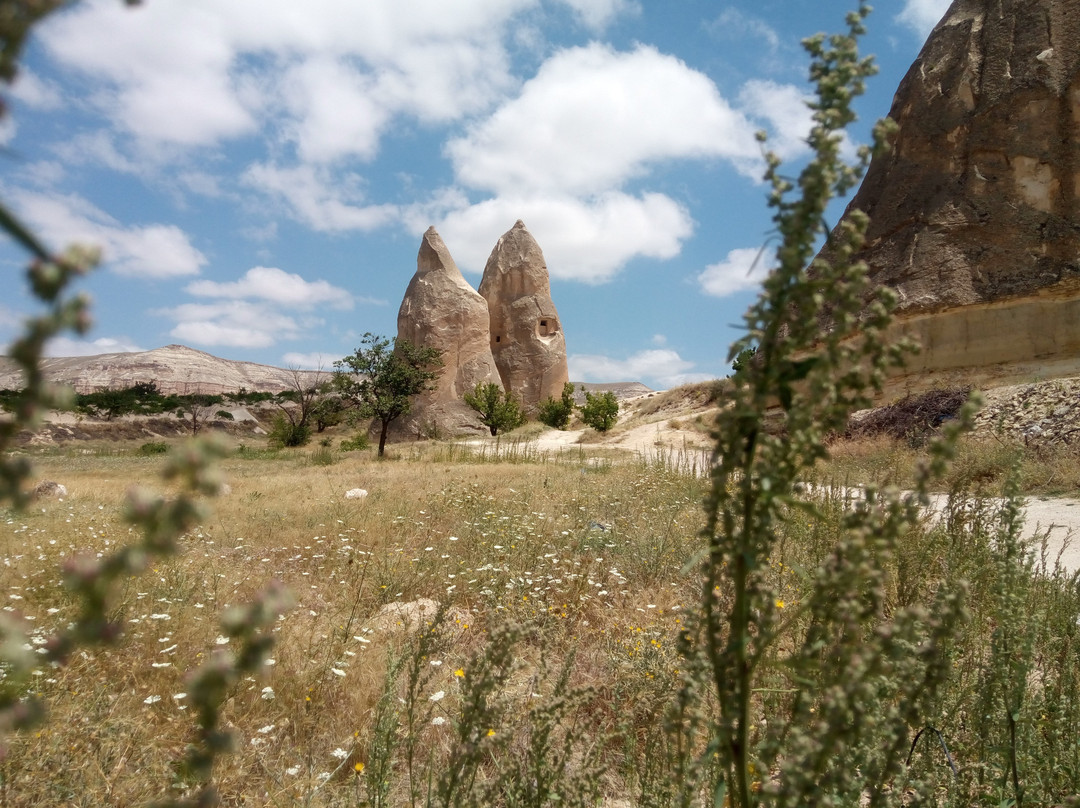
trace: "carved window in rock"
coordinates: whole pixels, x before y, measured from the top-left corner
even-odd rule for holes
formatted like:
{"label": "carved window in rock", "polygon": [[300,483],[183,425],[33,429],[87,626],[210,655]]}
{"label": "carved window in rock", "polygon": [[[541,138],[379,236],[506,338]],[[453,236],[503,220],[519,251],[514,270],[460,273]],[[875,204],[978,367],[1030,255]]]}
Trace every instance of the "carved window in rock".
{"label": "carved window in rock", "polygon": [[537,327],[537,334],[541,337],[550,337],[555,335],[558,331],[558,322],[556,318],[552,317],[543,317],[538,320]]}

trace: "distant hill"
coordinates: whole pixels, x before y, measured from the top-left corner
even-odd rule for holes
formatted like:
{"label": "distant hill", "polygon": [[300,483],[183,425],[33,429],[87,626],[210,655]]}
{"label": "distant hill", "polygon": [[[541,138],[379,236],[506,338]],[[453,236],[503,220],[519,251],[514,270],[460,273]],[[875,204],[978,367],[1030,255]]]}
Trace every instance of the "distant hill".
{"label": "distant hill", "polygon": [[[163,394],[221,394],[245,389],[251,392],[279,392],[293,387],[294,371],[256,363],[223,359],[182,345],[171,345],[149,351],[105,354],[90,356],[45,358],[40,365],[49,381],[71,385],[79,393],[126,388],[141,382],[154,382]],[[25,383],[13,360],[0,356],[0,389],[21,389]],[[309,382],[313,382],[318,374],[313,371],[295,371]]]}

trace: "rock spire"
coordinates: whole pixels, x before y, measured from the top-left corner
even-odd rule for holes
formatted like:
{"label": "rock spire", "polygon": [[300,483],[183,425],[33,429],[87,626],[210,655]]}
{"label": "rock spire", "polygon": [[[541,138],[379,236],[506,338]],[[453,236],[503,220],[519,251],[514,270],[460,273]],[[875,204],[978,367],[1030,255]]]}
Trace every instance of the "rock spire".
{"label": "rock spire", "polygon": [[481,428],[475,413],[461,400],[464,393],[472,391],[477,383],[500,382],[500,377],[490,348],[489,317],[486,301],[465,280],[439,234],[433,226],[424,233],[417,258],[417,270],[408,286],[398,313],[398,337],[419,345],[441,349],[444,366],[435,388],[417,399],[409,416],[399,429],[414,431],[435,422],[443,430],[458,431],[468,428]]}
{"label": "rock spire", "polygon": [[490,318],[491,350],[505,389],[518,395],[527,409],[535,409],[538,403],[550,396],[558,398],[568,377],[565,340],[560,321],[550,294],[550,282],[546,263],[541,249],[522,221],[518,220],[513,227],[499,239],[486,264],[479,292],[487,302]]}

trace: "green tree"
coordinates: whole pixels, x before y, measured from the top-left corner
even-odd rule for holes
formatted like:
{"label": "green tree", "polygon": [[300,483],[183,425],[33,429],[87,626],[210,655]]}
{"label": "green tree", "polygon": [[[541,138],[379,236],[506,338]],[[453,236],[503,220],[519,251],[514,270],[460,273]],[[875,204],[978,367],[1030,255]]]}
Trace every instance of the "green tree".
{"label": "green tree", "polygon": [[563,430],[567,428],[575,407],[573,398],[574,394],[574,385],[570,382],[566,382],[559,400],[549,397],[540,403],[538,409],[538,421],[552,428]]}
{"label": "green tree", "polygon": [[478,382],[473,391],[462,396],[466,404],[480,414],[481,423],[488,427],[492,436],[496,436],[499,430],[513,430],[527,421],[519,403],[512,393],[506,392],[497,384]]}
{"label": "green tree", "polygon": [[413,396],[429,389],[440,374],[443,364],[441,351],[431,347],[417,346],[404,339],[389,340],[369,332],[362,337],[362,347],[356,349],[354,354],[334,363],[336,369],[334,384],[343,399],[352,405],[362,417],[379,419],[381,425],[378,456],[383,457],[389,425],[399,417],[409,413]]}
{"label": "green tree", "polygon": [[603,433],[609,430],[618,421],[619,405],[614,393],[610,391],[599,393],[595,395],[583,389],[586,402],[581,408],[581,414],[583,422],[597,431]]}

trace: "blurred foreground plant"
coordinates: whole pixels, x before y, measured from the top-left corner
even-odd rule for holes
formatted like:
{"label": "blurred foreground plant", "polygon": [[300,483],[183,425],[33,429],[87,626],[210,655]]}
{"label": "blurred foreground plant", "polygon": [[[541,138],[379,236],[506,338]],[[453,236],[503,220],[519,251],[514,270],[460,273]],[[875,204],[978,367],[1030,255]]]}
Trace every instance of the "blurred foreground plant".
{"label": "blurred foreground plant", "polygon": [[[177,451],[164,468],[163,478],[182,482],[184,492],[171,501],[139,489],[130,493],[126,519],[141,531],[141,538],[102,558],[75,557],[66,564],[63,575],[65,586],[79,599],[79,613],[73,623],[47,640],[42,657],[32,652],[24,623],[14,613],[0,612],[0,756],[6,733],[30,727],[45,718],[42,702],[27,687],[29,676],[40,664],[60,665],[79,647],[118,641],[122,626],[113,613],[113,594],[119,581],[143,572],[153,560],[180,552],[180,537],[207,515],[196,497],[216,495],[221,481],[215,461],[224,453],[221,445],[204,440]],[[39,426],[47,410],[70,408],[74,402],[72,390],[47,383],[40,366],[47,340],[67,330],[82,335],[90,329],[89,302],[85,294],[70,294],[71,283],[98,264],[97,250],[75,246],[58,255],[52,252],[4,206],[0,205],[0,230],[32,254],[26,277],[33,295],[47,310],[26,322],[24,333],[7,350],[25,376],[25,384],[15,400],[12,418],[0,421],[0,504],[8,500],[18,509],[29,501],[23,485],[33,470],[26,459],[9,454],[19,433]],[[189,680],[192,703],[197,713],[198,739],[189,749],[181,771],[203,784],[194,795],[167,805],[212,805],[218,802],[209,781],[214,759],[229,748],[229,734],[218,729],[221,707],[242,675],[259,671],[273,641],[268,630],[288,598],[274,586],[248,607],[236,607],[222,618],[227,637],[239,640],[236,652],[218,650]],[[11,82],[17,74],[17,58],[33,24],[64,4],[58,0],[11,0],[0,4],[0,79]]]}

